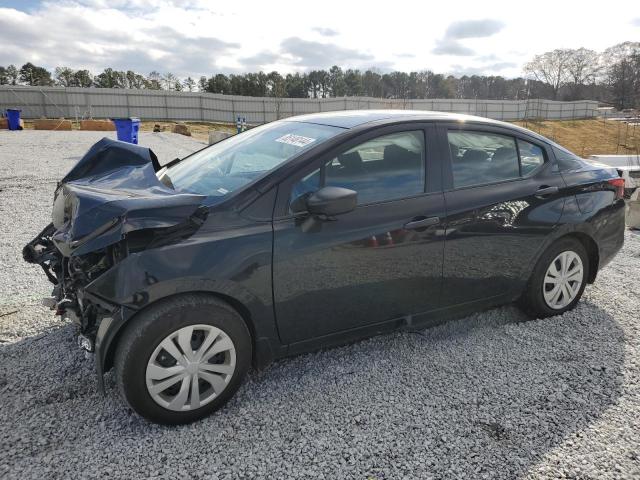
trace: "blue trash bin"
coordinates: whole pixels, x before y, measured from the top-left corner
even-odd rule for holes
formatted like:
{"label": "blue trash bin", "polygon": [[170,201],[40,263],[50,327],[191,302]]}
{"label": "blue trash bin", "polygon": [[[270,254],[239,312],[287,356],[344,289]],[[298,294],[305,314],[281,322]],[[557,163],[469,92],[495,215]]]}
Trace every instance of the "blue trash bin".
{"label": "blue trash bin", "polygon": [[8,130],[20,130],[20,114],[21,110],[17,109],[7,109],[6,111],[8,123]]}
{"label": "blue trash bin", "polygon": [[131,117],[129,118],[122,118],[112,119],[115,125],[117,133],[117,139],[129,143],[138,144],[138,135],[140,123],[140,118]]}

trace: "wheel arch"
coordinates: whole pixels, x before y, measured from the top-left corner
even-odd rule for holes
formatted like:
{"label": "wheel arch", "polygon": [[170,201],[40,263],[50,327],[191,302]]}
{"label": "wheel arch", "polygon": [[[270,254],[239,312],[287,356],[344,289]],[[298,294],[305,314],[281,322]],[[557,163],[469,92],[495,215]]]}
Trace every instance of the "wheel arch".
{"label": "wheel arch", "polygon": [[242,319],[250,334],[252,350],[252,363],[255,368],[262,368],[274,359],[273,347],[268,339],[260,336],[255,324],[255,320],[249,308],[241,301],[231,296],[217,291],[203,290],[194,290],[178,292],[158,299],[145,305],[142,309],[136,310],[122,321],[113,324],[110,328],[115,328],[114,332],[110,332],[108,343],[103,348],[105,352],[95,352],[103,357],[99,362],[102,370],[99,374],[106,372],[113,367],[117,348],[128,326],[132,324],[138,315],[161,302],[174,298],[187,295],[206,295],[218,299],[230,306]]}
{"label": "wheel arch", "polygon": [[598,245],[592,237],[586,233],[579,231],[575,231],[561,237],[556,240],[556,241],[568,238],[573,238],[579,241],[584,247],[587,252],[589,263],[589,275],[587,279],[587,283],[592,284],[595,280],[598,272],[599,264],[599,252]]}
{"label": "wheel arch", "polygon": [[581,243],[587,252],[589,263],[589,275],[587,279],[588,284],[594,283],[597,275],[600,263],[600,257],[598,245],[591,234],[582,230],[578,230],[567,225],[553,236],[547,239],[539,249],[528,265],[524,273],[523,278],[526,286],[530,280],[535,267],[547,250],[558,241],[569,238],[575,239]]}

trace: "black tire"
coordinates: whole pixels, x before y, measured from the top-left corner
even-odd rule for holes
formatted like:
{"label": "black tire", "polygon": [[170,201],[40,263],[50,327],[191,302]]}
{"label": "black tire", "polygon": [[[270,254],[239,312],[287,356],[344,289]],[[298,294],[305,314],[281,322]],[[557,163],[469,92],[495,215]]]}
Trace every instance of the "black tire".
{"label": "black tire", "polygon": [[[585,248],[579,240],[570,237],[566,237],[559,240],[554,243],[546,250],[538,261],[528,282],[525,291],[520,299],[519,304],[523,311],[533,318],[544,318],[561,314],[574,308],[580,299],[586,286],[590,268],[589,259]],[[547,303],[543,294],[543,283],[547,270],[556,257],[561,253],[567,251],[571,251],[576,253],[581,259],[583,268],[583,274],[582,283],[575,298],[567,305],[561,309],[551,308]]]}
{"label": "black tire", "polygon": [[[210,295],[202,294],[189,294],[169,298],[152,305],[138,314],[126,328],[118,344],[115,356],[115,370],[117,384],[123,398],[133,410],[150,421],[162,424],[173,425],[189,423],[202,418],[221,408],[233,395],[241,384],[251,364],[252,348],[250,334],[243,319],[232,307]],[[147,389],[146,376],[147,365],[156,348],[167,336],[183,327],[197,324],[211,325],[220,329],[231,339],[235,348],[235,370],[223,391],[211,401],[204,406],[187,411],[175,411],[165,408],[154,400]]]}

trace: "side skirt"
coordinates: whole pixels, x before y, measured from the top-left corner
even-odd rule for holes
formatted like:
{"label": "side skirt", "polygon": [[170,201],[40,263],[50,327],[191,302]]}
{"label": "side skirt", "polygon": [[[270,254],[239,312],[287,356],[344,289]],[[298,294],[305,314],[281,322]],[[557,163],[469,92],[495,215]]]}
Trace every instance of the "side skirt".
{"label": "side skirt", "polygon": [[396,331],[430,328],[447,322],[451,320],[458,319],[473,313],[513,302],[517,298],[512,295],[501,295],[444,308],[437,309],[415,315],[410,315],[335,333],[298,342],[288,345],[285,356],[292,356],[349,344],[375,336]]}

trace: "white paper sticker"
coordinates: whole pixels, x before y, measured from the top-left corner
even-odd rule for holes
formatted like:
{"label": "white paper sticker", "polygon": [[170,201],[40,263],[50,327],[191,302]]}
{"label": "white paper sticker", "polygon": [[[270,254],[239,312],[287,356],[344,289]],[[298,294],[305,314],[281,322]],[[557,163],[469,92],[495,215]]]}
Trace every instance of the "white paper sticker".
{"label": "white paper sticker", "polygon": [[226,189],[221,187],[217,189],[218,192],[224,195],[225,195],[230,192]]}
{"label": "white paper sticker", "polygon": [[277,139],[274,141],[278,142],[296,146],[299,147],[304,147],[316,141],[316,139],[292,134],[287,134]]}

